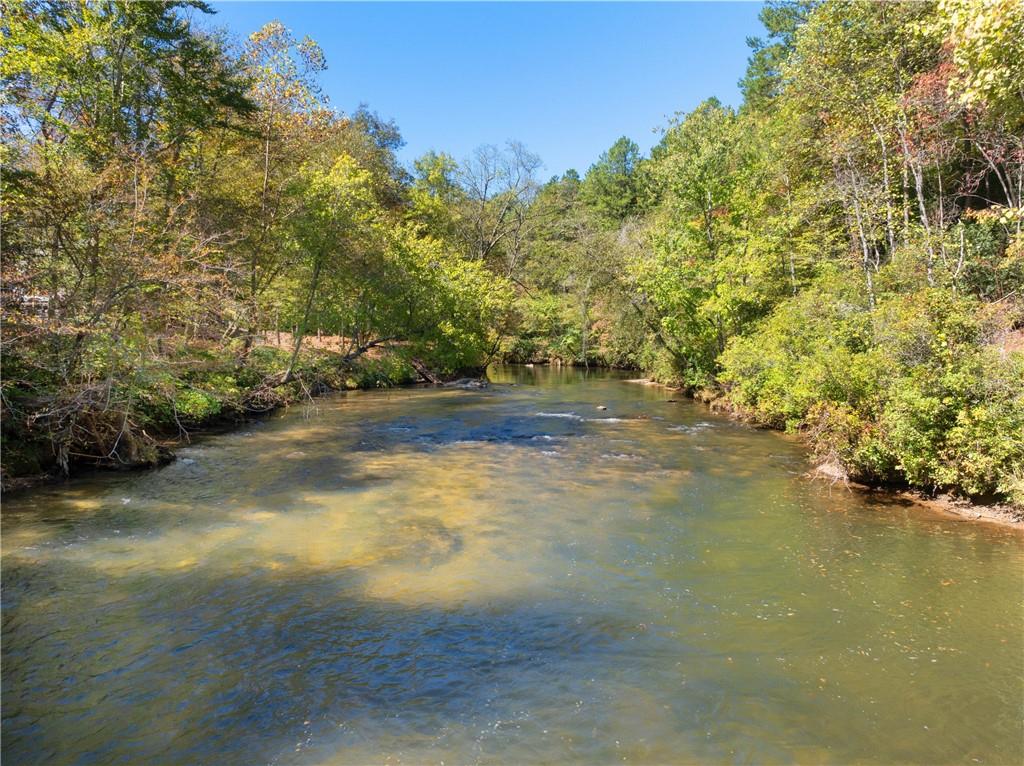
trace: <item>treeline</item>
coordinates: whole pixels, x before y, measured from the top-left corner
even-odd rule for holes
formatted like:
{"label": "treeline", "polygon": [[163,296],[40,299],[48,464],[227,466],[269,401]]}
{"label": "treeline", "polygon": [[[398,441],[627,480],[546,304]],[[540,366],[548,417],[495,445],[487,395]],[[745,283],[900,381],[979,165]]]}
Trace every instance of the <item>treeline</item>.
{"label": "treeline", "polygon": [[[902,484],[1024,503],[1024,209],[1024,6],[1014,0],[942,0],[937,3],[816,2],[768,3],[762,14],[767,36],[754,41],[738,111],[711,100],[672,120],[648,157],[623,137],[588,170],[540,182],[541,161],[520,144],[481,148],[464,162],[433,152],[404,169],[394,154],[403,142],[396,126],[363,107],[348,115],[330,108],[316,81],[326,64],[320,47],[272,22],[243,42],[223,38],[195,22],[209,10],[202,3],[52,2],[4,2],[2,75],[4,84],[3,406],[5,474],[33,470],[49,454],[66,469],[76,462],[133,462],[155,458],[155,437],[227,414],[255,412],[324,387],[372,385],[477,372],[494,359],[635,367],[766,425],[803,433],[819,460],[864,482]],[[316,334],[337,340],[330,352],[306,339]]]}
{"label": "treeline", "polygon": [[753,41],[741,108],[735,111],[712,99],[672,120],[648,158],[623,137],[581,179],[573,172],[546,185],[538,194],[528,256],[516,276],[531,289],[517,298],[521,324],[508,353],[519,360],[549,357],[639,367],[762,424],[803,433],[822,465],[873,484],[902,484],[1024,504],[1024,238],[1024,5],[1014,0],[942,0],[937,3],[859,2],[770,2],[761,14],[768,36]]}
{"label": "treeline", "polygon": [[[488,247],[465,237],[504,237],[487,222],[457,223],[431,169],[416,184],[394,155],[403,142],[396,126],[362,107],[351,115],[331,109],[316,80],[327,65],[319,45],[271,22],[240,44],[209,31],[196,21],[211,11],[203,2],[116,2],[112,0],[23,0],[3,3],[4,187],[2,395],[5,475],[32,472],[54,461],[67,472],[76,463],[136,464],[159,460],[158,438],[221,417],[256,412],[325,387],[383,385],[413,377],[412,365],[444,375],[480,370],[495,353],[513,290],[483,264]],[[480,203],[488,213],[495,194],[516,195],[502,186],[513,169],[502,164],[485,184]],[[336,339],[331,353],[309,347],[312,333]],[[510,197],[501,203],[513,209],[523,201]],[[390,345],[398,352],[380,357],[378,350]]]}

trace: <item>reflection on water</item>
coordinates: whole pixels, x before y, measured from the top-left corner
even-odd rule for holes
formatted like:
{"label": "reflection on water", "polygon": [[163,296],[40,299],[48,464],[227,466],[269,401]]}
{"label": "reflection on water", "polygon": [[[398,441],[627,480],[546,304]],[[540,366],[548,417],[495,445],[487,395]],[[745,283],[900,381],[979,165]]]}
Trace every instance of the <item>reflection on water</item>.
{"label": "reflection on water", "polygon": [[804,455],[787,439],[716,418],[700,407],[608,374],[507,367],[491,372],[496,385],[487,391],[407,390],[340,395],[181,450],[181,460],[157,472],[91,479],[7,499],[3,519],[3,756],[6,763],[303,763],[813,762],[1020,763],[1024,755],[1020,715],[1024,653],[1021,537],[1015,532],[945,518],[802,479]]}

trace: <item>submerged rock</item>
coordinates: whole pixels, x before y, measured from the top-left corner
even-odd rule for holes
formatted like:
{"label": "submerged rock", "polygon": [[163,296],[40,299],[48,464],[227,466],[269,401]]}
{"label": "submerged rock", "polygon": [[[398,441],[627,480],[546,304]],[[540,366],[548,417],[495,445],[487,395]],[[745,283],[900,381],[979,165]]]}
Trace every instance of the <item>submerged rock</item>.
{"label": "submerged rock", "polygon": [[462,378],[442,384],[446,387],[472,390],[485,389],[489,387],[489,383],[486,379],[474,378]]}

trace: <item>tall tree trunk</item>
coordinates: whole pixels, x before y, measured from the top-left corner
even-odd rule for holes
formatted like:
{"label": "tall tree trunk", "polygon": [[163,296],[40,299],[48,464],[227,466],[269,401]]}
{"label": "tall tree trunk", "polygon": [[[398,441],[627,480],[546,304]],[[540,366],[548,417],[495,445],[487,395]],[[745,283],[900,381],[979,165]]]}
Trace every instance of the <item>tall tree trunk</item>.
{"label": "tall tree trunk", "polygon": [[934,272],[935,252],[932,240],[932,232],[928,215],[924,192],[923,171],[920,165],[914,161],[907,139],[905,128],[900,126],[899,131],[904,158],[913,177],[921,222],[925,230],[927,258],[927,281],[930,287],[935,285]]}
{"label": "tall tree trunk", "polygon": [[883,181],[886,211],[886,229],[889,248],[889,255],[890,259],[895,249],[895,239],[892,208],[892,198],[890,190],[890,178],[887,145],[881,130],[873,126],[881,147],[883,170]]}
{"label": "tall tree trunk", "polygon": [[706,195],[706,202],[704,214],[705,229],[705,233],[710,253],[713,256],[715,252],[715,246],[713,228],[713,202],[711,192],[707,190]]}
{"label": "tall tree trunk", "polygon": [[904,248],[909,245],[910,214],[909,171],[908,165],[905,156],[902,165],[902,210],[903,224],[902,237]]}
{"label": "tall tree trunk", "polygon": [[938,190],[937,206],[938,220],[938,230],[941,259],[944,267],[948,267],[945,238],[945,226],[944,193],[941,167],[937,156],[935,162]]}
{"label": "tall tree trunk", "polygon": [[865,275],[869,301],[869,307],[874,310],[876,303],[874,291],[871,263],[870,248],[867,240],[858,193],[858,187],[851,157],[847,154],[846,158],[849,171],[850,187],[855,216],[856,227],[862,253],[862,264]]}
{"label": "tall tree trunk", "polygon": [[272,129],[269,124],[264,137],[264,163],[260,207],[260,232],[257,242],[250,255],[249,293],[250,307],[251,312],[248,330],[244,338],[243,356],[248,355],[258,330],[257,303],[257,298],[259,291],[259,259],[265,245],[270,226],[267,216],[269,185],[270,153],[272,134]]}
{"label": "tall tree trunk", "polygon": [[322,257],[318,256],[315,261],[310,288],[305,305],[303,318],[301,323],[297,329],[293,351],[281,383],[290,382],[293,378],[294,370],[300,350],[305,331],[308,324],[313,305],[323,261]]}

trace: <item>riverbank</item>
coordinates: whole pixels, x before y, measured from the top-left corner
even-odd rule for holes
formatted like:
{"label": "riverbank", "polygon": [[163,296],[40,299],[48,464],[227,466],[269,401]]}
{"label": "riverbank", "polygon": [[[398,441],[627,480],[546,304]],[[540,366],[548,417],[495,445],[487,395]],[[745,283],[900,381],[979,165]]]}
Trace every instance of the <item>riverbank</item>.
{"label": "riverbank", "polygon": [[[354,357],[338,336],[310,337],[307,348],[300,354],[292,379],[284,383],[278,382],[293,339],[286,333],[266,334],[250,355],[249,368],[240,368],[228,358],[215,359],[201,380],[194,379],[189,387],[176,386],[171,392],[151,391],[148,396],[163,406],[138,411],[132,434],[123,437],[137,442],[128,455],[110,453],[81,457],[61,467],[53,441],[37,436],[33,439],[7,422],[4,434],[4,469],[0,476],[0,487],[5,495],[92,473],[143,471],[165,465],[176,460],[175,451],[205,436],[225,433],[280,410],[331,393],[424,385],[438,385],[475,390],[487,386],[486,380],[467,376],[473,372],[464,370],[452,375],[435,373],[421,360],[409,357],[399,348],[379,344]],[[12,462],[15,467],[38,466],[39,470],[10,471]],[[23,440],[12,451],[11,440],[21,435]],[[173,418],[167,418],[168,404]]]}
{"label": "riverbank", "polygon": [[[948,493],[931,495],[921,490],[910,487],[874,486],[851,478],[844,467],[835,462],[823,462],[811,467],[805,475],[809,479],[841,485],[849,490],[871,494],[878,494],[909,501],[927,509],[968,521],[980,521],[1024,530],[1024,508],[1005,503],[980,503]],[[649,378],[636,378],[625,381],[632,384],[662,388],[703,403],[716,412],[759,427],[763,426],[733,407],[722,406],[720,397],[693,394],[681,387],[665,384]]]}
{"label": "riverbank", "polygon": [[864,492],[882,491],[913,502],[930,510],[966,521],[988,523],[1009,527],[1024,531],[1024,509],[1005,504],[978,504],[966,499],[959,498],[946,494],[930,497],[918,492],[908,490],[895,492],[888,490],[877,490],[858,484],[857,489]]}
{"label": "riverbank", "polygon": [[[129,380],[111,380],[69,393],[53,392],[40,399],[50,411],[60,413],[59,418],[21,417],[16,397],[4,398],[1,488],[5,494],[50,483],[92,471],[136,471],[161,466],[175,460],[174,450],[205,434],[225,432],[277,410],[328,393],[349,390],[364,390],[416,384],[421,378],[408,359],[388,348],[376,347],[355,359],[321,342],[312,342],[299,356],[291,380],[280,382],[280,371],[287,367],[289,351],[271,341],[252,348],[244,364],[229,356],[194,347],[174,350]],[[31,402],[24,410],[39,409],[39,405]],[[173,378],[166,371],[177,365]]]}
{"label": "riverbank", "polygon": [[[262,387],[256,386],[217,398],[205,391],[217,405],[201,411],[204,415],[190,417],[185,425],[179,417],[175,417],[176,430],[153,429],[152,435],[144,433],[148,448],[132,460],[104,458],[78,461],[62,471],[52,453],[44,470],[11,475],[5,468],[1,487],[5,494],[37,487],[89,472],[136,471],[160,466],[175,460],[175,450],[192,443],[195,438],[228,431],[280,409],[324,394],[347,390],[362,390],[419,384],[425,382],[408,361],[385,348],[374,349],[373,353],[344,364],[340,353],[325,341],[303,353],[298,378],[286,385],[274,387],[270,396],[263,385],[259,408],[252,407],[254,394]],[[908,501],[930,510],[968,521],[977,521],[1024,529],[1024,509],[1005,503],[980,503],[948,493],[932,495],[915,488],[873,485],[853,479],[842,466],[834,462],[819,462],[807,471],[807,478],[841,485],[850,491],[877,494]],[[693,392],[648,378],[630,378],[623,382],[661,388],[700,402],[722,415],[760,427],[765,427],[735,408],[723,406],[721,397]],[[10,438],[5,433],[4,446],[5,456],[10,454]],[[280,352],[268,343],[263,352]],[[42,464],[47,456],[40,455],[33,459]]]}

